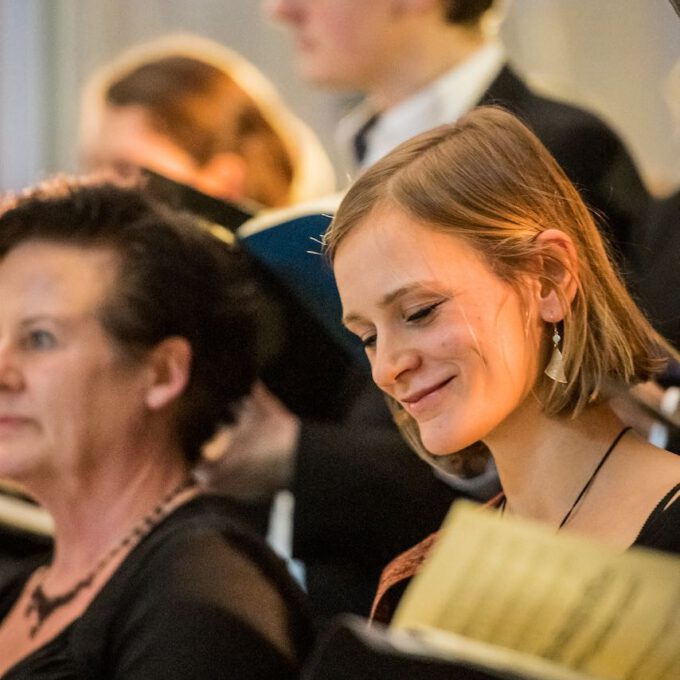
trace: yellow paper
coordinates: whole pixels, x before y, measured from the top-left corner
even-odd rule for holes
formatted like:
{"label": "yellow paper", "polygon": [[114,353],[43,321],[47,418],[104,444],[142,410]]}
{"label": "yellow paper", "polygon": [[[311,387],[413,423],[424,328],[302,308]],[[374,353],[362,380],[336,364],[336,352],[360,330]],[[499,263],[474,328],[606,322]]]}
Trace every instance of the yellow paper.
{"label": "yellow paper", "polygon": [[407,591],[393,621],[394,628],[414,630],[439,629],[501,648],[510,649],[563,666],[589,677],[611,680],[680,680],[680,558],[642,549],[632,549],[623,553],[572,534],[554,532],[540,525],[484,510],[468,502],[455,503],[432,554]]}

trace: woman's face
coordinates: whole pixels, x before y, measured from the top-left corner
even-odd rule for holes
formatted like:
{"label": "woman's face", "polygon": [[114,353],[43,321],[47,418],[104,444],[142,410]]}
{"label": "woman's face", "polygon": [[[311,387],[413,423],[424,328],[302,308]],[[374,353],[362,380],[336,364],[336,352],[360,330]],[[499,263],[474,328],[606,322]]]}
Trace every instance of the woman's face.
{"label": "woman's face", "polygon": [[529,282],[524,308],[515,289],[495,275],[474,249],[463,240],[422,225],[400,210],[388,208],[375,212],[346,236],[337,249],[334,268],[343,308],[344,323],[364,342],[375,382],[385,393],[397,400],[416,421],[425,447],[437,455],[459,450],[476,441],[483,440],[510,417],[527,396],[536,379],[539,356],[541,322],[533,303]]}
{"label": "woman's face", "polygon": [[196,164],[189,154],[172,141],[168,136],[156,131],[146,109],[141,106],[132,105],[119,107],[105,106],[94,115],[86,128],[82,142],[82,153],[84,166],[91,171],[108,171],[122,179],[136,178],[141,168],[145,168],[180,182],[191,184],[196,171]]}
{"label": "woman's face", "polygon": [[99,311],[117,276],[116,255],[105,249],[88,249],[45,242],[28,242],[12,250],[0,262],[0,454],[0,474],[20,482],[61,475],[86,474],[88,467],[103,463],[102,456],[113,457],[142,424],[145,393],[150,374],[143,363],[133,364],[126,360],[100,323]]}
{"label": "woman's face", "polygon": [[146,169],[215,197],[227,200],[246,200],[246,170],[244,158],[235,153],[217,153],[205,163],[200,164],[168,135],[157,130],[146,108],[139,105],[124,106],[105,106],[91,113],[83,126],[81,144],[82,164],[88,172],[101,173],[119,180],[135,180],[139,178],[142,170]]}

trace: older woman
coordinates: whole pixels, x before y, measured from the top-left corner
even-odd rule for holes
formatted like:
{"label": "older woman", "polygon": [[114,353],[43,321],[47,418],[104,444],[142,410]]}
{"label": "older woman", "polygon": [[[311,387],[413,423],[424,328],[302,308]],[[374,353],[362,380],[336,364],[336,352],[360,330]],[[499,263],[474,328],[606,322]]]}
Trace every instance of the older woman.
{"label": "older woman", "polygon": [[355,183],[341,204],[326,239],[341,297],[346,326],[363,341],[376,384],[388,395],[405,430],[418,447],[436,456],[459,451],[480,439],[491,449],[502,484],[501,511],[540,521],[555,528],[579,532],[622,548],[637,544],[680,553],[680,457],[648,444],[619,420],[606,401],[608,382],[629,385],[652,378],[672,350],[655,332],[631,300],[614,269],[586,207],[567,178],[535,136],[510,114],[495,109],[478,109],[451,126],[436,129],[407,142],[370,169]]}
{"label": "older woman", "polygon": [[4,678],[294,678],[312,638],[302,597],[277,559],[237,521],[227,500],[200,494],[190,474],[203,444],[221,423],[234,423],[238,402],[249,391],[255,375],[254,342],[257,292],[242,256],[185,218],[166,211],[133,189],[59,182],[12,200],[0,214],[0,449],[0,475],[23,485],[52,515],[56,529],[52,560],[0,589],[0,676]]}

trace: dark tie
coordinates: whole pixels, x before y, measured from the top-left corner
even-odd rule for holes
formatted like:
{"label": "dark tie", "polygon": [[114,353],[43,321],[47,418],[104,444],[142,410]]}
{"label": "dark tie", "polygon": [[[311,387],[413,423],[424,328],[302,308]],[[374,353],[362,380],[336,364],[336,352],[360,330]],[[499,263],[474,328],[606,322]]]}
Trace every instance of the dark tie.
{"label": "dark tie", "polygon": [[366,155],[367,147],[367,136],[369,132],[375,125],[379,118],[379,114],[374,114],[364,123],[354,136],[353,141],[355,159],[360,165]]}

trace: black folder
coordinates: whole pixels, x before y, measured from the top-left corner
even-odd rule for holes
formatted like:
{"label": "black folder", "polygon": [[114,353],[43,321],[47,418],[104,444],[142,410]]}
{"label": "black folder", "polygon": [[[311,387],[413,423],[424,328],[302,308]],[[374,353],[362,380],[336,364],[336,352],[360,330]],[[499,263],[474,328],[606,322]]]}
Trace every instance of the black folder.
{"label": "black folder", "polygon": [[252,206],[235,205],[215,198],[146,170],[145,188],[151,195],[172,207],[190,212],[231,232],[239,244],[250,256],[264,292],[261,346],[256,350],[263,359],[260,375],[267,386],[293,412],[301,417],[325,420],[339,420],[353,403],[366,379],[366,364],[360,343],[340,324],[341,307],[332,272],[321,255],[319,242],[330,222],[332,211],[323,209],[317,204],[309,204],[296,208],[268,212],[260,217],[253,216]]}
{"label": "black folder", "polygon": [[415,640],[410,640],[405,633],[400,634],[375,624],[369,628],[366,621],[350,615],[338,618],[331,626],[311,657],[302,676],[304,680],[412,680],[527,680],[527,676],[508,671],[490,668],[464,660],[445,658],[430,651]]}

